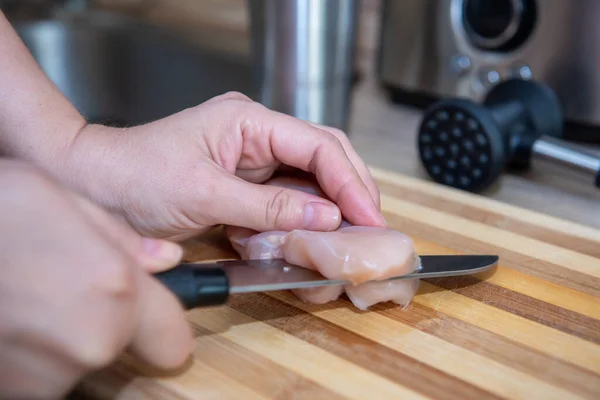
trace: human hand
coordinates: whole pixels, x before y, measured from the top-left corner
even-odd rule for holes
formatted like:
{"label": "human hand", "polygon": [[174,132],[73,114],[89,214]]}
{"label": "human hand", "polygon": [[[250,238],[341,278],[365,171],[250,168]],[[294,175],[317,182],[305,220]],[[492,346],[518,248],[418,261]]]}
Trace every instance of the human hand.
{"label": "human hand", "polygon": [[[113,211],[123,215],[141,234],[178,240],[191,237],[213,226],[222,224],[246,227],[260,231],[301,229],[318,230],[335,230],[343,217],[355,225],[385,226],[385,222],[380,212],[378,190],[364,163],[353,149],[345,135],[335,129],[318,126],[270,110],[238,93],[229,93],[168,117],[142,126],[120,129],[91,125],[83,129],[73,142],[64,164],[56,173],[60,178]],[[262,185],[282,165],[313,173],[329,200],[296,190]]]}
{"label": "human hand", "polygon": [[161,240],[143,239],[128,227],[82,197],[64,190],[28,165],[0,159],[0,218],[2,225],[0,238],[0,398],[61,398],[88,372],[107,365],[126,349],[158,368],[174,368],[184,362],[193,346],[192,336],[177,299],[148,274],[169,268],[181,259],[181,250],[178,245]]}

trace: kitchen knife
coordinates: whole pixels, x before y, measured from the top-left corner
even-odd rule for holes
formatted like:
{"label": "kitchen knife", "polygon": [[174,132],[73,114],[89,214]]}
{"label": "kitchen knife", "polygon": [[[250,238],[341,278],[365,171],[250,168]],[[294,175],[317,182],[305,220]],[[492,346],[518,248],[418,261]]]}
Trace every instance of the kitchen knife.
{"label": "kitchen knife", "polygon": [[[185,309],[223,305],[226,304],[231,294],[286,290],[326,286],[349,285],[348,281],[328,279],[316,271],[293,265],[279,259],[273,260],[226,260],[208,264],[182,263],[172,269],[153,275],[175,294]],[[490,255],[422,255],[421,260],[421,269],[405,275],[389,278],[383,281],[402,279],[417,279],[454,276],[478,273],[491,268],[497,264],[498,256]]]}

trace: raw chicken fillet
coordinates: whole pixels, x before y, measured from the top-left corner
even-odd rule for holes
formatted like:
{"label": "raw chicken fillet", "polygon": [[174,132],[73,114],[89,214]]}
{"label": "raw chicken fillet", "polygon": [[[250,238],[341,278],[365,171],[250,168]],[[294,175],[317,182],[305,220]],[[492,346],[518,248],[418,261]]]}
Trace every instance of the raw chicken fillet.
{"label": "raw chicken fillet", "polygon": [[[364,311],[376,303],[392,301],[398,305],[408,306],[418,288],[419,279],[407,279],[379,282],[385,279],[410,273],[420,268],[420,261],[411,239],[402,233],[392,229],[351,225],[344,221],[336,231],[330,232],[304,231],[306,230],[257,232],[246,228],[228,227],[227,232],[231,244],[243,259],[284,259],[289,263],[316,270],[329,279],[343,280],[352,283],[345,286],[331,286],[293,290],[294,294],[305,302],[321,304],[336,300],[345,292],[356,307]],[[310,183],[290,178],[275,178],[267,184],[294,188],[322,196],[321,192]]]}

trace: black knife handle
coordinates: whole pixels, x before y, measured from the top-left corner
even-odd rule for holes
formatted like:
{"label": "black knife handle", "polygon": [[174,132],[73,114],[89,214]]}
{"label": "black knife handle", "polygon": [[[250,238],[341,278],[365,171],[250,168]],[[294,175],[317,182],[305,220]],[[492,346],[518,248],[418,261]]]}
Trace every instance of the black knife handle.
{"label": "black knife handle", "polygon": [[214,264],[203,264],[199,265],[195,264],[181,264],[169,270],[153,275],[170,290],[174,293],[186,310],[201,307],[219,306],[225,304],[229,297],[229,282],[224,269]]}

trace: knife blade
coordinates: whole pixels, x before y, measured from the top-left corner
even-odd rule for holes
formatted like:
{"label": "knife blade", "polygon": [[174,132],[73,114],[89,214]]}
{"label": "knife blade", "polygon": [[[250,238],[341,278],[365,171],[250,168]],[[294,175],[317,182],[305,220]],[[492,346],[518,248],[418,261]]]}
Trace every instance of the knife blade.
{"label": "knife blade", "polygon": [[[182,263],[171,269],[153,275],[176,296],[186,310],[201,307],[219,306],[227,303],[230,295],[247,293],[309,288],[323,286],[350,285],[349,281],[328,279],[316,271],[290,264],[280,259],[270,260],[226,260],[213,263]],[[455,276],[479,273],[494,267],[498,261],[498,255],[421,255],[421,269],[411,273],[382,280],[417,279]]]}

